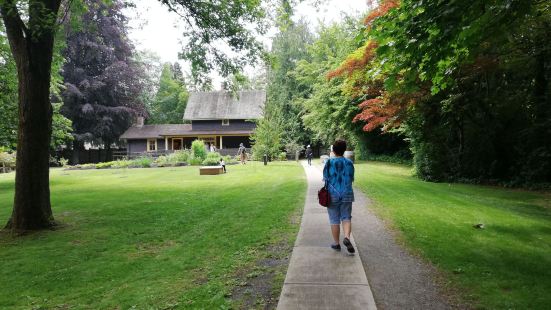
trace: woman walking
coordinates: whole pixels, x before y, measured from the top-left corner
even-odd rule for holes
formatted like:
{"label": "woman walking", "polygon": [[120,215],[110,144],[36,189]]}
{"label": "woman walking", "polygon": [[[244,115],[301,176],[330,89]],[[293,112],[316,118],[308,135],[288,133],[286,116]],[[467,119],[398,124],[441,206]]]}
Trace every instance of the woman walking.
{"label": "woman walking", "polygon": [[327,186],[330,196],[330,203],[328,209],[327,207],[334,242],[331,246],[334,250],[341,251],[340,240],[340,227],[342,222],[344,234],[343,242],[349,254],[355,253],[355,249],[350,241],[351,227],[351,218],[352,204],[354,197],[352,186],[354,179],[354,166],[351,160],[343,157],[347,147],[345,140],[336,140],[332,147],[335,157],[328,159],[324,166],[323,175],[323,179]]}
{"label": "woman walking", "polygon": [[245,148],[243,143],[240,143],[240,145],[238,149],[238,155],[240,156],[241,164],[245,164],[246,162],[246,156],[247,156],[246,152],[246,148]]}
{"label": "woman walking", "polygon": [[313,151],[310,145],[307,145],[306,152],[305,150],[307,161],[309,166],[311,166],[312,159],[313,157]]}

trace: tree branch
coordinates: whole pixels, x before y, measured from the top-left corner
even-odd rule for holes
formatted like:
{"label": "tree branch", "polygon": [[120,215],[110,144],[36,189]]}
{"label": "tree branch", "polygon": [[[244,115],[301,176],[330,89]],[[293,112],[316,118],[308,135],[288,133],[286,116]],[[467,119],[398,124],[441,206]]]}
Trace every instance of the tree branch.
{"label": "tree branch", "polygon": [[19,54],[22,51],[28,35],[28,30],[21,18],[17,8],[14,0],[0,0],[0,12],[5,25],[7,35],[10,42],[11,49],[14,56]]}

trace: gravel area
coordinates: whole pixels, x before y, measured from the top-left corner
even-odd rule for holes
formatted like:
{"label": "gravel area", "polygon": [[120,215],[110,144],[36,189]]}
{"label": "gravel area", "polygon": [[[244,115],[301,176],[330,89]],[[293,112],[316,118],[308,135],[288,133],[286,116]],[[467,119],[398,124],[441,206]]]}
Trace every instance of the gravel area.
{"label": "gravel area", "polygon": [[353,233],[378,309],[444,309],[463,308],[451,304],[446,296],[440,289],[435,281],[437,273],[434,268],[410,253],[397,243],[393,235],[382,220],[375,216],[369,208],[371,202],[363,193],[355,188],[355,195],[356,201],[353,208]]}

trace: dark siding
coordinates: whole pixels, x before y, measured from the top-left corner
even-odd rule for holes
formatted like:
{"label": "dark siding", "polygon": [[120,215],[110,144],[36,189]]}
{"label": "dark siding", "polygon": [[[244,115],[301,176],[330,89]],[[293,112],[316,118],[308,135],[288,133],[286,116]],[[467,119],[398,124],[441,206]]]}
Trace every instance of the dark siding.
{"label": "dark siding", "polygon": [[256,123],[243,120],[229,120],[229,126],[222,126],[222,120],[193,120],[192,123],[192,131],[215,130],[254,130]]}
{"label": "dark siding", "polygon": [[[165,150],[165,139],[157,139],[157,150],[160,151]],[[170,147],[170,144],[169,145]]]}
{"label": "dark siding", "polygon": [[246,148],[250,148],[250,141],[248,136],[223,136],[223,148],[238,148],[240,143],[243,143]]}
{"label": "dark siding", "polygon": [[186,149],[190,149],[191,147],[192,142],[198,138],[190,137],[186,137],[184,138],[183,139],[183,145]]}
{"label": "dark siding", "polygon": [[129,140],[127,141],[128,145],[127,150],[128,154],[135,153],[139,153],[146,152],[147,142],[147,140],[145,139],[138,139],[134,140]]}
{"label": "dark siding", "polygon": [[[127,151],[129,154],[132,153],[142,153],[147,151],[147,139],[131,139],[133,140],[128,140],[128,144]],[[157,151],[161,151],[165,150],[165,140],[163,139],[157,139]],[[170,145],[170,140],[169,142],[169,147]]]}

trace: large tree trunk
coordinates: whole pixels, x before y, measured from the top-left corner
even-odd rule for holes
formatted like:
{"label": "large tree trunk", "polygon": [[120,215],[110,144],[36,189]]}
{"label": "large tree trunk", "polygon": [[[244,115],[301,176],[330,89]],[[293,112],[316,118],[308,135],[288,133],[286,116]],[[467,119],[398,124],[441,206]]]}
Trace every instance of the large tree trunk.
{"label": "large tree trunk", "polygon": [[30,55],[21,58],[22,64],[19,69],[19,119],[17,153],[15,191],[14,206],[11,219],[8,223],[9,227],[16,230],[28,230],[45,228],[53,225],[53,219],[50,202],[49,175],[49,148],[51,136],[52,109],[49,97],[51,54],[47,55],[44,49],[30,48]]}
{"label": "large tree trunk", "polygon": [[50,202],[49,175],[49,149],[52,126],[52,108],[49,96],[55,25],[40,25],[46,18],[57,15],[59,7],[59,0],[53,0],[35,1],[29,12],[29,28],[27,28],[16,11],[14,1],[5,0],[0,7],[11,49],[17,65],[19,88],[19,119],[16,170],[14,205],[12,215],[5,227],[18,231],[42,229],[52,227],[54,223]]}

